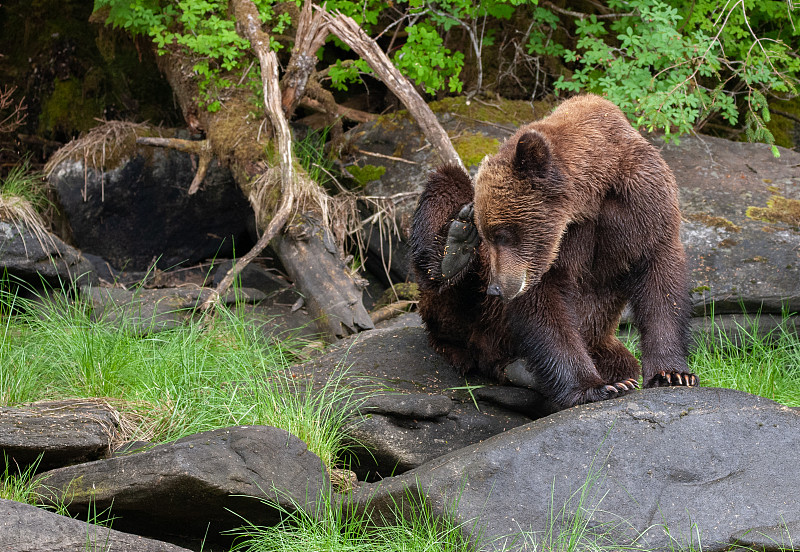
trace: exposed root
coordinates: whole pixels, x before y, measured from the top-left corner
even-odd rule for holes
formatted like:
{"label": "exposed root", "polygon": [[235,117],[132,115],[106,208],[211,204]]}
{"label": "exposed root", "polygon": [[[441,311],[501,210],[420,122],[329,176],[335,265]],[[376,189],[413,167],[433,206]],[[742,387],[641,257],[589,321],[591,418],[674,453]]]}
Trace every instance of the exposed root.
{"label": "exposed root", "polygon": [[49,178],[52,173],[59,164],[69,159],[83,159],[85,166],[100,170],[105,170],[122,156],[134,150],[136,138],[144,135],[159,131],[155,128],[145,124],[120,121],[101,121],[102,124],[94,128],[84,136],[71,141],[51,156],[44,168],[45,176]]}

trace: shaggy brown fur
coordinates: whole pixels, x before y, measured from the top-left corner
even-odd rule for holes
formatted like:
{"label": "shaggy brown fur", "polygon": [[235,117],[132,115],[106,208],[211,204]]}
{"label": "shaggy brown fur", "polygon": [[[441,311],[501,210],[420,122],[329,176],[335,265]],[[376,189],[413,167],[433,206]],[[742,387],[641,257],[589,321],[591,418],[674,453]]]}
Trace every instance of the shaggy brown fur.
{"label": "shaggy brown fur", "polygon": [[[635,131],[617,107],[598,96],[586,95],[567,100],[545,119],[523,126],[480,166],[473,190],[469,177],[458,167],[444,167],[432,174],[417,211],[412,230],[412,256],[421,292],[420,309],[433,346],[464,372],[475,369],[502,377],[502,369],[515,358],[525,358],[543,392],[564,406],[604,399],[637,387],[639,374],[643,374],[645,386],[697,384],[686,363],[689,307],[684,253],[679,236],[680,215],[674,176],[655,148]],[[624,305],[629,302],[641,337],[642,367],[614,335]]]}

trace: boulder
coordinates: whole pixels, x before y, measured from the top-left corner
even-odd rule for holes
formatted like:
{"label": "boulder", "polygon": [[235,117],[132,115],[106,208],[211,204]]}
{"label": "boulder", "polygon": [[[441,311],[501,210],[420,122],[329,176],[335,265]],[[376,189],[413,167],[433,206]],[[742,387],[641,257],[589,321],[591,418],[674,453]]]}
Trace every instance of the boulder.
{"label": "boulder", "polygon": [[72,282],[87,283],[95,280],[91,263],[84,259],[79,251],[65,243],[55,235],[45,231],[37,236],[25,222],[13,222],[0,220],[0,271],[14,279],[24,282],[28,287],[41,288],[43,283],[58,289],[62,287],[69,288]]}
{"label": "boulder", "polygon": [[188,264],[214,257],[232,257],[235,249],[237,254],[245,253],[252,241],[248,230],[254,227],[252,209],[228,171],[213,161],[199,191],[191,196],[187,193],[196,170],[196,162],[190,154],[166,149],[138,146],[126,155],[119,154],[114,168],[104,171],[85,166],[83,159],[62,161],[51,173],[50,182],[56,191],[61,208],[69,223],[75,244],[83,251],[105,258],[117,269],[148,270],[155,260],[162,269],[182,263]]}
{"label": "boulder", "polygon": [[126,533],[53,513],[31,505],[0,499],[0,549],[9,552],[84,552],[88,550],[107,550],[117,552],[188,552],[188,549]]}
{"label": "boulder", "polygon": [[299,382],[309,378],[317,388],[323,388],[332,380],[359,393],[370,396],[357,407],[365,417],[355,417],[345,430],[352,442],[350,468],[364,480],[404,472],[444,454],[477,442],[555,411],[556,407],[528,386],[533,385],[530,374],[518,363],[507,369],[511,383],[505,386],[479,375],[462,376],[431,349],[417,315],[406,315],[415,323],[362,333],[330,347],[323,356],[291,368]]}
{"label": "boulder", "polygon": [[574,527],[586,528],[575,549],[584,549],[593,538],[608,539],[621,548],[634,543],[646,550],[663,551],[700,546],[707,552],[728,550],[736,544],[773,538],[772,551],[789,543],[786,531],[799,526],[800,514],[795,506],[800,500],[800,482],[796,474],[796,444],[800,436],[800,412],[742,392],[710,388],[663,388],[639,391],[617,399],[570,408],[435,459],[407,473],[362,486],[350,500],[354,505],[387,515],[421,497],[436,517],[448,515],[474,537],[484,550],[529,550],[567,534]]}
{"label": "boulder", "polygon": [[779,196],[796,200],[800,214],[800,153],[780,148],[780,158],[774,157],[767,145],[731,141],[708,136],[684,137],[679,144],[662,144],[662,154],[675,174],[680,187],[681,210],[683,214],[682,239],[688,256],[695,313],[699,315],[750,313],[760,312],[780,315],[783,310],[800,313],[800,216],[794,224],[789,220],[767,220],[772,215],[779,216],[781,211],[772,212],[766,207]]}
{"label": "boulder", "polygon": [[18,407],[0,407],[0,451],[8,457],[10,464],[22,470],[33,464],[42,456],[36,469],[43,470],[104,458],[110,455],[112,442],[118,423],[118,416],[115,410],[99,400],[65,400],[63,401],[41,402]]}
{"label": "boulder", "polygon": [[110,507],[115,518],[114,527],[137,534],[168,539],[187,539],[198,542],[205,537],[212,541],[220,539],[219,533],[251,523],[257,525],[274,524],[281,518],[278,510],[259,499],[271,499],[289,512],[316,501],[331,482],[319,457],[309,451],[304,443],[284,430],[263,426],[239,426],[197,434],[135,453],[45,472],[38,491],[42,502],[48,504],[66,504],[71,515],[85,516],[89,510],[100,511]]}

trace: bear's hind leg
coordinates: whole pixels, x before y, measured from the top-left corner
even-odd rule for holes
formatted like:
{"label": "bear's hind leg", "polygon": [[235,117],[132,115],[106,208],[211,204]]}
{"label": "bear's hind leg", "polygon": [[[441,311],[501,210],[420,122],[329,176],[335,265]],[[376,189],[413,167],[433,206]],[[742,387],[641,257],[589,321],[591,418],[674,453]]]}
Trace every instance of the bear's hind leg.
{"label": "bear's hind leg", "polygon": [[639,387],[638,380],[641,372],[639,363],[634,356],[618,338],[609,335],[603,342],[590,348],[590,355],[599,373],[607,384],[613,384],[619,382],[631,382],[635,387]]}

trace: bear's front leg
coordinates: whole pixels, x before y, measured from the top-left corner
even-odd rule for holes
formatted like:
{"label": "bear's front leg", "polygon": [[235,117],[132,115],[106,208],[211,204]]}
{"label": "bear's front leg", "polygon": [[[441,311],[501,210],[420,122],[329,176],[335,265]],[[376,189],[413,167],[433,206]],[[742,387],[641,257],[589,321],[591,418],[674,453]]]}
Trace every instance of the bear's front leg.
{"label": "bear's front leg", "polygon": [[683,248],[678,241],[671,246],[662,248],[634,272],[639,275],[634,287],[635,292],[630,299],[635,324],[640,333],[642,370],[644,387],[683,386],[696,386],[699,382],[698,377],[688,369],[688,347],[690,309]]}
{"label": "bear's front leg", "polygon": [[532,288],[522,296],[507,305],[507,317],[514,334],[516,346],[520,356],[526,360],[528,370],[534,372],[538,389],[556,403],[565,407],[608,399],[638,388],[638,381],[632,377],[624,377],[619,381],[606,382],[596,368],[583,338],[580,334],[576,314],[563,297],[571,295],[564,292],[568,284],[548,272],[539,284]]}

